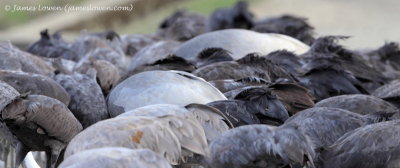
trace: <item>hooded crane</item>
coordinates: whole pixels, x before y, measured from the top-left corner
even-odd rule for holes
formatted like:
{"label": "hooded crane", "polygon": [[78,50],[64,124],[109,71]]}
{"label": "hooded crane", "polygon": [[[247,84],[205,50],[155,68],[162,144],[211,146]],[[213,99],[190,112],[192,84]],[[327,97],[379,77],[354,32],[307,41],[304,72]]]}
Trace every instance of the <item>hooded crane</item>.
{"label": "hooded crane", "polygon": [[59,168],[82,167],[110,168],[124,168],[128,167],[137,168],[172,168],[170,164],[163,157],[148,149],[136,149],[134,150],[126,148],[118,147],[105,147],[103,148],[99,148],[88,150],[83,151],[73,155],[65,160],[60,164]]}
{"label": "hooded crane", "polygon": [[299,76],[300,84],[311,90],[312,93],[316,100],[317,101],[334,96],[346,94],[364,94],[368,93],[362,86],[360,82],[350,73],[344,70],[340,63],[335,60],[331,58],[315,58],[310,62],[305,65],[305,71],[303,75]]}
{"label": "hooded crane", "polygon": [[303,69],[301,69],[303,65],[300,58],[292,52],[285,50],[279,50],[270,53],[264,57],[266,58],[272,62],[280,66],[290,73],[291,74],[297,76],[301,74],[302,70]]}
{"label": "hooded crane", "polygon": [[60,33],[58,32],[57,32],[52,35],[48,34],[48,29],[47,29],[40,31],[40,39],[28,47],[27,52],[28,52],[35,55],[48,58],[59,58],[70,59],[76,57],[76,51],[75,51],[71,48],[71,44],[68,43],[63,40]]}
{"label": "hooded crane", "polygon": [[161,116],[172,115],[181,116],[186,118],[189,120],[196,120],[201,123],[205,132],[208,141],[211,141],[222,133],[226,131],[230,128],[233,128],[233,126],[224,114],[217,109],[206,105],[198,104],[190,104],[186,106],[181,106],[170,104],[157,104],[153,105],[150,105],[134,109],[134,110],[123,113],[116,117],[138,116],[161,117]]}
{"label": "hooded crane", "polygon": [[28,93],[33,94],[42,95],[54,98],[62,102],[67,106],[70,102],[70,97],[66,90],[55,81],[51,78],[38,74],[28,73],[17,71],[4,70],[0,70],[0,80],[7,83],[14,88],[20,93]]}
{"label": "hooded crane", "polygon": [[391,103],[397,107],[400,108],[400,80],[394,80],[389,83],[378,88],[372,93],[372,95],[387,101]]}
{"label": "hooded crane", "polygon": [[294,127],[276,127],[258,124],[254,125],[241,126],[230,130],[224,133],[212,142],[209,147],[211,152],[210,167],[220,168],[225,167],[239,168],[246,167],[258,168],[267,167],[284,167],[288,166],[292,167],[298,165],[302,167],[307,165],[313,168],[313,159],[315,154],[313,150],[311,141]]}
{"label": "hooded crane", "polygon": [[366,51],[362,50],[358,52],[363,56],[363,57],[369,64],[372,67],[378,71],[382,73],[382,75],[386,77],[387,79],[392,80],[400,78],[400,59],[399,61],[400,55],[400,51],[399,44],[395,42],[388,42],[378,49]]}
{"label": "hooded crane", "polygon": [[104,147],[124,147],[132,149],[139,149],[146,148],[151,150],[164,157],[171,164],[176,165],[180,163],[184,163],[186,159],[193,157],[194,154],[208,156],[208,146],[204,131],[200,122],[185,119],[183,117],[167,115],[169,116],[155,117],[132,116],[124,117],[119,117],[106,120],[97,123],[87,128],[76,136],[69,144],[65,152],[64,158],[67,159],[73,155],[82,151],[92,149]]}
{"label": "hooded crane", "polygon": [[82,64],[91,60],[91,59],[104,60],[108,61],[116,66],[119,70],[121,75],[122,74],[126,73],[128,59],[125,55],[122,43],[119,37],[119,35],[112,31],[107,31],[107,32],[87,34],[88,33],[82,33],[76,40],[72,45],[72,49],[77,52],[78,57],[73,59],[73,61],[76,61],[78,65]]}
{"label": "hooded crane", "polygon": [[297,81],[294,77],[284,69],[265,58],[259,56],[255,54],[249,54],[244,57],[236,61],[231,61],[219,62],[207,65],[200,68],[194,71],[193,74],[202,78],[208,81],[216,80],[233,79],[240,79],[251,76],[252,77],[257,77],[262,78],[269,81],[274,81],[280,78],[288,79],[292,81]]}
{"label": "hooded crane", "polygon": [[110,92],[108,99],[108,111],[112,117],[116,116],[124,112],[148,105],[155,104],[168,104],[187,105],[193,103],[205,104],[213,101],[222,100],[227,100],[221,92],[204,80],[189,73],[178,71],[148,71],[146,72],[142,72],[132,76],[119,84]]}
{"label": "hooded crane", "polygon": [[313,146],[317,154],[332,144],[344,134],[355,129],[366,125],[388,120],[390,116],[379,114],[362,115],[358,114],[345,110],[336,108],[324,107],[315,107],[300,112],[289,118],[281,127],[298,127],[299,131],[300,131],[306,135],[312,140]]}
{"label": "hooded crane", "polygon": [[4,70],[8,70],[21,71],[30,73],[39,74],[46,76],[53,76],[54,74],[54,68],[49,65],[43,60],[39,57],[30,54],[22,51],[17,48],[10,43],[8,43],[2,42],[4,43],[0,43],[0,53],[1,57],[0,62],[0,69]]}
{"label": "hooded crane", "polygon": [[394,121],[384,122],[368,125],[349,132],[341,137],[321,155],[322,156],[323,168],[351,168],[355,167],[370,168],[395,168],[399,167],[400,153],[400,138],[398,137],[400,134],[400,123],[399,119]]}
{"label": "hooded crane", "polygon": [[[247,89],[251,88],[255,89],[256,88],[261,88],[265,87],[269,89],[272,95],[276,96],[278,100],[282,102],[285,108],[291,116],[298,112],[305,109],[310,108],[314,106],[314,99],[315,99],[312,95],[309,90],[297,84],[290,82],[279,81],[277,82],[271,83],[260,80],[256,78],[249,78],[255,81],[252,83],[248,83],[249,86],[245,86],[245,83],[224,83],[229,87],[239,87],[235,89],[224,93],[225,96],[229,99],[235,99],[235,96]],[[248,80],[250,79],[248,78],[243,79]],[[260,83],[255,83],[258,81]]]}
{"label": "hooded crane", "polygon": [[212,31],[224,29],[235,28],[249,29],[253,27],[253,14],[248,10],[248,6],[247,2],[243,1],[240,1],[236,3],[234,7],[230,8],[223,8],[215,10],[210,16],[208,23],[208,31]]}
{"label": "hooded crane", "polygon": [[68,107],[79,121],[82,123],[83,129],[99,121],[109,118],[109,114],[107,110],[106,102],[100,87],[96,82],[95,77],[84,74],[75,73],[73,74],[58,74],[55,79],[68,93],[71,97],[71,101]]}
{"label": "hooded crane", "polygon": [[216,101],[206,104],[218,109],[227,116],[234,126],[263,123],[264,124],[279,125],[283,123],[289,116],[289,115],[283,104],[278,100],[276,96],[271,93],[271,90],[266,87],[245,87],[235,96],[234,100],[226,100]]}
{"label": "hooded crane", "polygon": [[309,62],[318,59],[322,59],[326,58],[327,63],[331,62],[335,62],[341,66],[340,68],[341,70],[350,72],[356,80],[360,81],[360,85],[367,90],[371,91],[384,84],[387,82],[387,79],[378,71],[370,67],[364,59],[357,53],[349,50],[345,48],[337,43],[338,40],[348,38],[343,36],[325,36],[317,39],[313,44],[308,52],[300,56],[305,62]]}
{"label": "hooded crane", "polygon": [[[121,78],[120,72],[119,71],[117,67],[108,61],[104,60],[100,60],[92,59],[88,62],[80,65],[76,67],[71,71],[78,72],[82,74],[85,74],[90,73],[90,69],[92,68],[96,70],[96,80],[102,91],[106,98],[106,96],[111,90],[111,89],[117,85]],[[56,62],[59,60],[57,60],[53,63],[58,64],[60,64]],[[61,65],[57,65],[58,68]],[[71,72],[66,72],[69,73]]]}
{"label": "hooded crane", "polygon": [[344,95],[336,96],[322,100],[315,105],[315,107],[330,107],[343,109],[356,113],[363,115],[370,114],[378,112],[385,113],[396,113],[392,116],[396,118],[399,118],[399,109],[395,106],[386,101],[376,97],[368,95],[356,94],[352,95]]}
{"label": "hooded crane", "polygon": [[203,16],[195,13],[191,13],[184,10],[177,10],[170,16],[164,19],[164,21],[160,24],[158,33],[163,37],[169,40],[184,41],[188,40],[196,36],[205,32],[206,30],[206,17]]}
{"label": "hooded crane", "polygon": [[68,109],[65,104],[55,99],[49,97],[38,95],[29,95],[27,96],[21,95],[13,88],[5,83],[1,83],[2,87],[7,91],[1,93],[4,98],[4,108],[1,112],[1,118],[10,130],[23,144],[19,153],[17,153],[17,164],[21,161],[29,151],[45,151],[47,156],[47,168],[55,167],[62,151],[70,140],[83,129],[79,122]]}

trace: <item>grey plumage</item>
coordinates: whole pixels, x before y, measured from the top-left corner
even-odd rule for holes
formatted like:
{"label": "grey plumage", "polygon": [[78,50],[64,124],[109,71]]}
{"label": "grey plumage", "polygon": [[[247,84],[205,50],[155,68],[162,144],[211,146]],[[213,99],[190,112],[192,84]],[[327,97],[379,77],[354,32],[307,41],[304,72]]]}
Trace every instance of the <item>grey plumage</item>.
{"label": "grey plumage", "polygon": [[253,14],[248,10],[248,6],[247,2],[243,1],[239,1],[231,8],[223,8],[215,10],[210,16],[208,20],[208,31],[212,31],[224,29],[235,28],[249,29],[253,27]]}
{"label": "grey plumage", "polygon": [[60,74],[55,77],[56,81],[62,86],[63,86],[68,93],[71,97],[71,101],[68,106],[75,116],[82,124],[83,127],[85,128],[99,121],[109,118],[106,103],[101,89],[96,82],[95,78],[92,78],[83,74],[76,73],[71,75],[64,74]]}
{"label": "grey plumage", "polygon": [[158,33],[163,37],[167,39],[173,40],[182,41],[188,40],[196,36],[205,32],[206,30],[206,17],[203,16],[195,13],[188,12],[184,10],[176,10],[172,15],[168,17],[160,24],[159,28],[160,28]]}
{"label": "grey plumage", "polygon": [[170,164],[164,158],[159,155],[148,149],[136,149],[134,150],[126,148],[116,147],[103,147],[105,148],[100,148],[88,150],[83,151],[69,157],[61,163],[60,168],[85,167],[108,168],[124,168],[128,167],[133,168],[171,168]]}
{"label": "grey plumage", "polygon": [[175,49],[180,45],[180,42],[172,41],[168,40],[170,41],[160,41],[153,44],[147,46],[139,50],[133,57],[128,66],[128,71],[134,71],[141,67],[141,66],[153,64],[159,60],[165,59],[165,58],[174,53]]}
{"label": "grey plumage", "polygon": [[387,113],[396,113],[393,115],[397,118],[399,118],[399,109],[398,109],[394,106],[388,102],[376,97],[368,95],[356,94],[352,95],[343,95],[331,97],[326,99],[322,100],[315,105],[315,107],[330,107],[343,109],[356,113],[363,115],[370,114],[378,112]]}
{"label": "grey plumage", "polygon": [[0,60],[0,69],[7,70],[21,71],[26,72],[44,75],[47,76],[52,76],[54,73],[54,68],[48,65],[40,58],[36,56],[32,55],[17,48],[10,43],[8,43],[2,42],[4,43],[0,43],[0,54],[2,57]]}
{"label": "grey plumage", "polygon": [[378,88],[372,93],[372,95],[385,100],[393,104],[399,108],[400,108],[400,80],[394,80],[389,83]]}
{"label": "grey plumage", "polygon": [[71,72],[78,72],[82,74],[88,74],[91,69],[95,69],[96,73],[96,80],[102,90],[104,95],[108,95],[108,94],[111,90],[111,89],[117,85],[121,78],[120,72],[118,68],[114,65],[108,61],[104,60],[90,59],[90,61],[83,64],[78,65],[80,66],[75,66]]}
{"label": "grey plumage", "polygon": [[78,133],[83,129],[79,122],[68,109],[66,105],[55,99],[40,95],[30,95],[25,98],[18,98],[4,109],[1,117],[5,122],[9,128],[18,138],[24,145],[25,151],[45,151],[48,156],[47,163],[47,167],[55,167],[61,152],[69,141]]}
{"label": "grey plumage", "polygon": [[209,106],[204,105],[200,104],[190,104],[186,106],[181,106],[170,104],[156,104],[154,105],[150,105],[135,109],[131,111],[126,112],[119,115],[116,117],[139,116],[159,117],[169,115],[174,115],[183,117],[189,120],[195,120],[201,123],[205,132],[208,141],[211,141],[222,133],[233,127],[229,120],[227,119],[225,115],[216,109]]}
{"label": "grey plumage", "polygon": [[232,123],[236,126],[251,124],[256,124],[261,123],[275,125],[279,125],[285,121],[289,116],[289,115],[283,104],[271,92],[267,87],[250,86],[238,89],[236,90],[240,90],[234,95],[234,100],[229,100],[217,101],[206,104],[213,107],[218,109],[228,117]]}
{"label": "grey plumage", "polygon": [[301,84],[311,90],[312,94],[316,98],[316,102],[326,98],[339,95],[348,94],[364,94],[368,93],[363,87],[359,81],[350,73],[344,70],[340,63],[335,60],[331,58],[316,58],[311,61],[305,65],[304,69],[307,70],[299,78]]}
{"label": "grey plumage", "polygon": [[71,49],[71,44],[68,43],[63,40],[60,33],[58,32],[55,33],[51,35],[48,33],[48,29],[44,29],[40,33],[41,38],[37,41],[33,43],[28,47],[27,52],[28,52],[35,55],[44,57],[49,58],[63,58],[68,59],[76,57],[77,52]]}
{"label": "grey plumage", "polygon": [[214,87],[202,79],[193,75],[192,74],[180,71],[148,71],[139,73],[125,80],[116,86],[111,92],[108,98],[108,108],[111,116],[116,116],[124,112],[140,107],[153,104],[168,104],[187,105],[193,103],[198,103],[203,104],[218,100],[226,100],[222,93]]}
{"label": "grey plumage", "polygon": [[242,58],[247,54],[256,52],[261,54],[262,56],[274,51],[286,49],[297,54],[302,54],[306,52],[309,48],[308,46],[301,42],[288,36],[277,34],[270,33],[268,34],[259,33],[252,31],[240,29],[228,29],[226,30],[220,30],[202,34],[192,39],[187,41],[178,47],[174,55],[178,56],[190,61],[194,60],[198,54],[202,51],[207,48],[222,48],[232,53],[232,58],[236,60]]}
{"label": "grey plumage", "polygon": [[296,81],[296,79],[284,69],[265,58],[259,56],[255,54],[249,54],[244,57],[236,61],[230,61],[220,62],[201,67],[193,72],[194,75],[201,77],[208,81],[216,80],[233,79],[240,79],[248,77],[256,77],[261,78],[268,81],[274,81],[280,78],[284,78],[288,79],[292,81]]}
{"label": "grey plumage", "polygon": [[235,168],[246,167],[278,167],[298,165],[306,166],[306,164],[313,165],[313,158],[315,154],[313,150],[312,144],[308,137],[304,135],[293,127],[276,127],[264,125],[249,125],[247,126],[243,126],[229,130],[213,141],[210,145],[211,158],[210,163],[210,167],[231,167]]}
{"label": "grey plumage", "polygon": [[43,95],[54,98],[62,102],[66,105],[68,105],[70,101],[70,97],[63,87],[61,86],[51,78],[39,74],[27,73],[19,71],[0,70],[0,79],[10,85],[14,88],[20,93],[25,93]]}
{"label": "grey plumage", "polygon": [[372,168],[379,168],[383,167],[390,168],[399,168],[400,152],[400,140],[398,137],[400,134],[400,120],[394,120],[396,121],[383,122],[362,127],[347,133],[340,138],[322,154],[323,168],[351,168],[355,167]]}
{"label": "grey plumage", "polygon": [[194,153],[206,156],[208,156],[207,141],[201,124],[181,117],[175,116],[149,117],[135,116],[131,116],[127,117],[119,117],[106,120],[97,123],[89,127],[76,136],[69,144],[65,152],[65,159],[77,153],[85,150],[106,147],[124,147],[134,149],[146,148],[152,150],[167,159],[171,164],[175,165],[181,162],[185,162],[185,158],[192,157]]}
{"label": "grey plumage", "polygon": [[342,109],[327,107],[315,107],[300,112],[286,120],[283,126],[296,126],[302,132],[309,137],[312,141],[316,150],[318,151],[332,144],[343,135],[348,132],[360,127],[377,122],[384,120],[386,120],[385,116],[381,116],[372,114],[365,116]]}

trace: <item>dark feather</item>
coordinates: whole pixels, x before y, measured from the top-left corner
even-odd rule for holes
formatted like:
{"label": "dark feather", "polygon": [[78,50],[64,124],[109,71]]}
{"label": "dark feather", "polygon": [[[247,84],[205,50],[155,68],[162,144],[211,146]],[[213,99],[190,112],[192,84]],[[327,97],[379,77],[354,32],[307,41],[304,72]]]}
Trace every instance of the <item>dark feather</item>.
{"label": "dark feather", "polygon": [[313,33],[314,28],[307,23],[307,19],[289,15],[283,15],[283,16],[271,18],[268,18],[264,20],[255,23],[255,25],[252,29],[255,31],[263,33],[273,33],[284,34],[290,36],[299,40],[309,45],[311,45],[315,39],[314,36],[314,31]]}
{"label": "dark feather", "polygon": [[248,6],[247,2],[243,1],[240,1],[236,3],[234,7],[230,8],[224,8],[218,9],[212,13],[209,19],[208,28],[209,31],[222,30],[220,29],[238,28],[249,29],[254,26],[253,25],[253,14],[248,10]]}

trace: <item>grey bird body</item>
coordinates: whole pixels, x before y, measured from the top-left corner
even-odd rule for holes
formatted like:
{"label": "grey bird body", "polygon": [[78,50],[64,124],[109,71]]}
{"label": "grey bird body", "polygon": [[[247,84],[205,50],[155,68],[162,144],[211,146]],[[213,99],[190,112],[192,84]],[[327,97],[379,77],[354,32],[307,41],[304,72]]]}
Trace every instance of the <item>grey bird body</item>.
{"label": "grey bird body", "polygon": [[62,86],[63,86],[68,93],[71,97],[71,101],[68,107],[82,124],[83,127],[85,128],[99,121],[109,118],[109,116],[104,96],[100,87],[96,82],[95,78],[87,76],[83,74],[76,73],[71,75],[64,74],[60,74],[55,77],[56,81]]}
{"label": "grey bird body", "polygon": [[61,163],[60,168],[76,168],[85,167],[108,168],[171,168],[170,164],[164,158],[159,155],[148,149],[136,149],[134,150],[126,148],[116,147],[106,147],[104,148],[100,148],[88,150],[83,151],[71,156]]}

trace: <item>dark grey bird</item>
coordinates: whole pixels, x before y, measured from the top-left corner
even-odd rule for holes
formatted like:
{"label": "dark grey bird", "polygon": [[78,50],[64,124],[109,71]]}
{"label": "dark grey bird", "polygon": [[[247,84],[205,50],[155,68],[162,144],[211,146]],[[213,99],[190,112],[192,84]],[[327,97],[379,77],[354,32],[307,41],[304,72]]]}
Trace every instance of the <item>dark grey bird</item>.
{"label": "dark grey bird", "polygon": [[[1,118],[2,112],[7,106],[20,96],[20,93],[11,86],[6,83],[2,81],[0,81],[0,160],[4,161],[4,167],[9,168],[11,168],[18,167],[21,163],[24,158],[26,153],[22,151],[23,145],[17,138],[16,136],[12,134],[12,133],[4,122]],[[0,166],[3,166],[1,163]]]}
{"label": "dark grey bird", "polygon": [[281,101],[291,116],[298,112],[305,109],[313,107],[315,98],[308,89],[302,86],[292,82],[285,81],[269,82],[262,79],[254,77],[246,78],[239,80],[223,80],[211,81],[210,83],[217,87],[217,88],[221,90],[228,99],[235,99],[235,96],[239,93],[250,88],[261,88],[266,87],[270,89],[271,93],[277,97],[279,101]]}
{"label": "dark grey bird", "polygon": [[308,23],[306,18],[296,17],[298,16],[286,15],[282,15],[284,16],[273,17],[267,18],[263,20],[257,21],[254,24],[254,28],[253,26],[252,30],[263,33],[273,33],[284,34],[290,36],[299,40],[305,43],[306,44],[311,45],[314,41],[315,40],[314,35],[314,28]]}
{"label": "dark grey bird", "polygon": [[163,37],[170,40],[185,41],[205,32],[206,30],[206,24],[207,20],[206,17],[196,13],[188,12],[184,10],[177,10],[170,16],[169,16],[162,21],[159,27],[159,31],[158,34]]}
{"label": "dark grey bird", "polygon": [[249,29],[253,27],[254,23],[253,19],[254,15],[248,10],[248,5],[246,1],[239,1],[231,8],[221,8],[214,11],[210,16],[208,23],[208,31],[212,31],[224,29],[235,28]]}
{"label": "dark grey bird", "polygon": [[72,60],[77,62],[77,66],[84,63],[88,62],[92,59],[104,60],[108,61],[113,64],[119,69],[121,74],[125,74],[129,60],[125,55],[123,44],[118,34],[112,31],[105,31],[107,32],[95,33],[82,33],[75,41],[72,45],[72,49],[77,52],[77,57],[72,59]]}
{"label": "dark grey bird", "polygon": [[106,102],[100,87],[96,82],[95,76],[89,76],[85,74],[73,73],[75,74],[59,74],[55,76],[55,80],[67,91],[71,98],[70,104],[67,106],[81,123],[84,129],[85,128],[99,121],[106,119],[110,117],[107,108]]}
{"label": "dark grey bird", "polygon": [[0,43],[0,53],[1,57],[0,62],[0,69],[5,70],[10,70],[27,72],[32,73],[39,74],[47,76],[53,76],[54,74],[54,68],[46,63],[46,62],[39,57],[37,56],[32,55],[29,53],[22,51],[14,46],[10,43],[8,43],[2,42],[4,43]]}
{"label": "dark grey bird", "polygon": [[283,68],[291,74],[296,76],[302,73],[302,69],[301,69],[303,65],[301,62],[301,59],[292,52],[285,50],[280,50],[272,52],[265,56],[265,58],[269,59],[272,62],[283,67]]}
{"label": "dark grey bird", "polygon": [[365,116],[342,109],[327,107],[315,107],[299,112],[285,121],[285,122],[281,127],[289,126],[294,127],[298,127],[299,130],[306,135],[312,140],[313,146],[316,152],[319,153],[327,147],[331,145],[338,139],[346,133],[355,129],[366,125],[388,120],[389,120],[390,114],[389,115],[378,113],[374,114],[366,115]]}
{"label": "dark grey bird", "polygon": [[394,121],[383,122],[365,126],[347,133],[338,139],[333,145],[326,149],[322,155],[322,168],[352,168],[356,167],[371,168],[395,168],[399,167],[400,153],[400,140],[398,137],[400,134],[400,123],[399,119]]}
{"label": "dark grey bird", "polygon": [[370,114],[378,112],[385,113],[394,113],[393,117],[397,119],[399,118],[399,109],[397,109],[397,107],[386,101],[381,99],[374,96],[359,94],[356,94],[352,95],[344,95],[336,96],[321,100],[321,101],[316,104],[315,103],[315,107],[330,107],[343,109],[356,113],[363,115]]}
{"label": "dark grey bird", "polygon": [[329,62],[333,60],[342,66],[341,69],[347,71],[351,72],[356,79],[360,81],[360,83],[366,90],[371,91],[384,84],[389,81],[378,71],[368,65],[366,61],[357,53],[349,50],[338,44],[338,40],[348,38],[344,36],[325,36],[317,39],[313,44],[308,52],[300,56],[307,62],[312,61],[316,58],[322,59],[327,58]]}
{"label": "dark grey bird", "polygon": [[5,82],[10,85],[14,88],[20,93],[26,93],[39,95],[43,95],[54,98],[62,102],[66,105],[68,105],[70,101],[70,97],[63,87],[61,86],[55,81],[52,78],[38,74],[29,73],[17,71],[0,70],[0,80]]}
{"label": "dark grey bird", "polygon": [[233,100],[228,100],[216,101],[206,104],[218,109],[227,116],[234,126],[246,125],[251,124],[257,124],[261,123],[273,125],[279,125],[283,123],[289,116],[289,115],[283,104],[278,100],[276,96],[272,94],[270,89],[266,87],[246,87],[238,93],[237,93]]}
{"label": "dark grey bird", "polygon": [[46,96],[38,95],[29,95],[27,96],[22,96],[17,98],[10,104],[5,107],[2,112],[1,118],[10,130],[23,144],[23,146],[20,153],[18,153],[17,158],[24,158],[29,151],[46,151],[47,161],[46,167],[50,168],[54,168],[61,159],[59,157],[66,146],[72,138],[82,130],[82,126],[65,104],[55,99]]}
{"label": "dark grey bird", "polygon": [[91,73],[90,72],[92,68],[95,69],[96,73],[96,80],[98,84],[101,88],[106,98],[106,96],[111,90],[113,88],[118,84],[121,79],[121,75],[119,70],[116,66],[109,62],[105,60],[100,60],[92,59],[89,64],[86,64],[80,67],[76,67],[72,70],[74,71],[83,74]]}
{"label": "dark grey bird", "polygon": [[374,50],[360,50],[358,51],[369,64],[372,67],[378,71],[382,73],[382,75],[386,77],[387,79],[392,80],[400,78],[400,62],[399,58],[400,54],[400,49],[398,43],[394,42],[388,42],[379,48]]}
{"label": "dark grey bird", "polygon": [[359,81],[350,73],[344,70],[340,63],[335,60],[331,58],[314,58],[312,61],[305,65],[305,71],[303,75],[299,76],[300,84],[310,89],[313,95],[317,101],[334,96],[346,94],[365,94],[369,93],[363,88],[360,81]]}
{"label": "dark grey bird", "polygon": [[378,88],[372,93],[372,95],[387,101],[391,103],[397,107],[400,108],[400,80],[394,80],[389,83]]}
{"label": "dark grey bird", "polygon": [[296,81],[295,77],[293,76],[284,69],[265,58],[261,57],[256,54],[249,54],[244,57],[236,61],[219,62],[202,67],[194,71],[193,74],[202,78],[208,81],[216,80],[231,79],[241,79],[247,77],[255,77],[262,78],[265,80],[274,81],[280,78],[288,79],[292,81]]}
{"label": "dark grey bird", "polygon": [[40,31],[40,39],[32,44],[28,47],[27,52],[28,52],[35,55],[44,57],[49,58],[59,58],[70,59],[75,58],[77,53],[71,48],[71,44],[68,43],[62,39],[60,32],[57,32],[51,35],[49,34],[48,29],[47,29]]}
{"label": "dark grey bird", "polygon": [[312,143],[307,136],[304,135],[294,127],[276,127],[264,125],[249,125],[247,126],[243,126],[229,130],[213,141],[209,146],[211,154],[210,167],[220,168],[224,167],[241,168],[254,168],[269,167],[273,168],[282,167],[292,167],[296,165],[307,166],[313,167],[313,160],[315,153],[312,147]]}
{"label": "dark grey bird", "polygon": [[141,168],[139,167],[148,168],[172,168],[170,164],[163,157],[148,149],[136,149],[134,150],[126,148],[116,147],[105,147],[103,148],[99,148],[88,150],[83,151],[73,155],[65,160],[60,164],[59,168],[82,167],[110,168],[123,168],[130,167]]}

